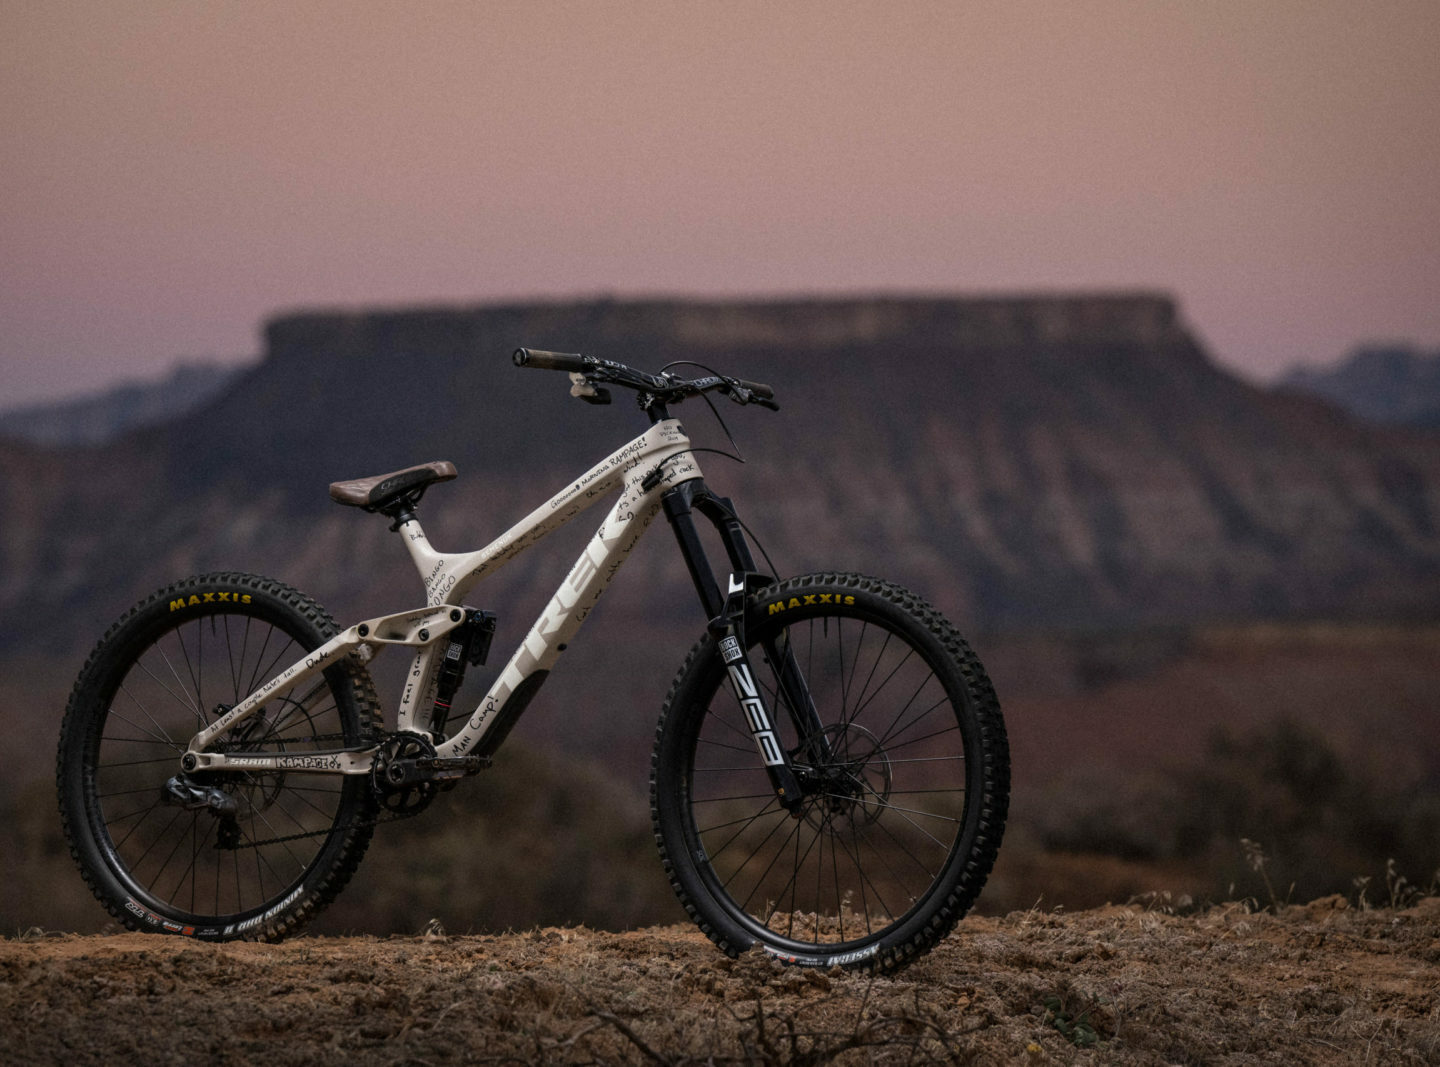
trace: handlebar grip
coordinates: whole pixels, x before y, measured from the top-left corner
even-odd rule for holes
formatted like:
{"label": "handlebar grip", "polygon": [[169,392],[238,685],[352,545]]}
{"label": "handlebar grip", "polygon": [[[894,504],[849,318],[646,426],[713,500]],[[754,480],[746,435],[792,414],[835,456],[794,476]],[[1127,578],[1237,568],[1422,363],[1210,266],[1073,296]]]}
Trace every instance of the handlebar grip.
{"label": "handlebar grip", "polygon": [[582,372],[588,369],[590,361],[579,353],[564,353],[522,348],[517,348],[512,355],[513,361],[517,367],[526,367],[573,372]]}
{"label": "handlebar grip", "polygon": [[749,381],[742,379],[736,379],[736,383],[756,396],[765,399],[773,399],[774,395],[774,391],[770,385]]}

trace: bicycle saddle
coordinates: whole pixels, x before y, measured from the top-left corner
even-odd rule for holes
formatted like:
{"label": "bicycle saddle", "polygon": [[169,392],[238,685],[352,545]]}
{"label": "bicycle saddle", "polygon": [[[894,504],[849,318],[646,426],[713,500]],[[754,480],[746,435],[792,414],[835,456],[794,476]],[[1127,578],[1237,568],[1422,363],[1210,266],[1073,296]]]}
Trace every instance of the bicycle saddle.
{"label": "bicycle saddle", "polygon": [[454,464],[448,461],[435,461],[381,475],[331,483],[329,487],[330,498],[339,504],[360,507],[370,511],[384,511],[405,496],[430,484],[455,479],[458,473]]}

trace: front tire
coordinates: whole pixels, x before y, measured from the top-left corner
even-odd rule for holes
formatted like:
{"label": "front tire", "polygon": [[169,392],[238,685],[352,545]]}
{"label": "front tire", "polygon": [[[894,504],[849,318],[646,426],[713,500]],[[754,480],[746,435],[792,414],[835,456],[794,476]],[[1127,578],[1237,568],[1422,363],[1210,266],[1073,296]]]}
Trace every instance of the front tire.
{"label": "front tire", "polygon": [[[275,940],[298,929],[339,893],[357,866],[373,833],[374,809],[368,778],[287,771],[226,771],[195,779],[215,802],[197,807],[177,803],[166,787],[181,771],[180,760],[194,734],[263,683],[338,632],[334,621],[316,602],[280,582],[245,574],[213,574],[181,581],[145,599],[113,626],[95,648],[76,682],[63,721],[57,761],[60,812],[73,857],[98,900],[127,928],[216,939]],[[370,736],[378,705],[367,673],[347,658],[318,677],[276,691],[263,707],[219,740],[220,747],[238,751],[299,753],[359,746]]]}
{"label": "front tire", "polygon": [[[747,607],[744,640],[775,729],[802,782],[803,804],[792,814],[779,804],[710,634],[696,644],[673,685],[660,720],[652,762],[652,813],[661,857],[681,904],[718,946],[733,956],[755,945],[788,963],[890,971],[933,947],[973,905],[994,863],[1005,823],[1009,789],[1008,741],[995,693],[978,659],[951,625],[925,602],[892,583],[857,575],[827,574],[794,578],[756,592]],[[788,650],[806,680],[817,718],[792,714],[777,670]]]}

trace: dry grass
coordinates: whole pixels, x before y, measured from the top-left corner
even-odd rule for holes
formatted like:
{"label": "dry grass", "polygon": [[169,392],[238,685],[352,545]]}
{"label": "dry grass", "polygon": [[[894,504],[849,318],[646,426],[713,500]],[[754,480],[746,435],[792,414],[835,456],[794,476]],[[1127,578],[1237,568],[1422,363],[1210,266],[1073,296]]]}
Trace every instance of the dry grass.
{"label": "dry grass", "polygon": [[499,936],[449,937],[440,930],[405,938],[301,938],[279,945],[211,945],[133,934],[106,937],[40,936],[0,943],[0,1058],[9,1063],[148,1063],[393,1064],[452,1063],[1223,1063],[1430,1063],[1440,1056],[1440,899],[1427,899],[1403,911],[1355,909],[1338,897],[1270,914],[1231,904],[1184,917],[1139,907],[1114,907],[1070,915],[1032,911],[968,920],[932,954],[893,979],[782,968],[757,954],[730,961],[689,927],[661,927],[626,934],[552,928]]}

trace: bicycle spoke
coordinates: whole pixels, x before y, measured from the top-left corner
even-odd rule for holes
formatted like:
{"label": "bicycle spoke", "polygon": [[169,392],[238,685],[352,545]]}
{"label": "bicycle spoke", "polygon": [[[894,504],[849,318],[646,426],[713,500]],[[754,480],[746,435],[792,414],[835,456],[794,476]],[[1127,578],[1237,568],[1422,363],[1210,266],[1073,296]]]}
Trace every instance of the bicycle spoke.
{"label": "bicycle spoke", "polygon": [[154,792],[153,788],[147,786],[143,787],[120,790],[98,791],[95,795],[97,800],[105,800],[115,797]]}
{"label": "bicycle spoke", "polygon": [[[770,871],[788,846],[790,841],[799,831],[800,823],[796,821],[782,842],[775,856],[766,867],[745,901],[741,903],[742,910],[748,908],[750,899],[763,883]],[[760,851],[774,834],[776,829],[786,824],[782,822],[775,827],[737,870],[724,884],[723,888],[728,888],[729,881],[739,874]]]}
{"label": "bicycle spoke", "polygon": [[[761,924],[768,927],[787,889],[791,895],[790,933],[793,934],[793,920],[797,905],[795,889],[802,866],[822,834],[815,830],[811,842],[802,857],[799,852],[799,843],[798,828],[801,823],[797,823],[797,831],[794,835],[796,858],[790,877],[782,888],[770,912]],[[742,907],[748,907],[748,899]]]}
{"label": "bicycle spoke", "polygon": [[[141,760],[106,762],[97,765],[97,770],[110,770],[129,767],[148,766],[159,764],[175,765],[177,761],[172,757],[163,757]],[[183,748],[178,750],[183,752]]]}
{"label": "bicycle spoke", "polygon": [[[786,814],[780,807],[770,810],[768,805],[754,815],[717,850],[710,853],[709,858],[712,864],[720,856],[743,834],[744,830],[766,815],[782,815]],[[767,835],[766,838],[736,870],[736,875],[749,863],[779,827],[785,825],[784,821],[775,825]]]}
{"label": "bicycle spoke", "polygon": [[[908,882],[907,878],[896,871],[890,860],[888,851],[880,848],[866,835],[861,835],[852,828],[852,840],[855,845],[855,862],[860,870],[860,849],[862,844],[868,847],[885,870],[891,883],[903,893]],[[864,875],[864,880],[869,883],[884,914],[893,920],[908,909],[895,909],[884,898],[878,883]],[[905,847],[896,841],[897,846],[903,851]]]}
{"label": "bicycle spoke", "polygon": [[[183,630],[176,629],[175,633],[176,643],[183,658],[195,697],[194,707],[199,715],[204,716],[204,705],[202,689],[194,667],[190,660],[189,652],[184,640]],[[161,649],[161,654],[169,666],[169,659]],[[203,631],[197,625],[197,633],[203,635]],[[172,674],[175,670],[171,665]],[[185,685],[181,682],[182,690]],[[181,681],[177,674],[177,681]]]}
{"label": "bicycle spoke", "polygon": [[[942,735],[959,731],[959,726],[951,726],[930,734],[896,744],[889,744],[885,746],[887,754]],[[964,760],[963,755],[948,757],[930,757],[922,759],[912,759],[892,760],[891,763],[907,763],[942,760]]]}
{"label": "bicycle spoke", "polygon": [[[930,879],[934,879],[937,872],[933,871],[903,842],[897,837],[885,822],[878,820],[871,824],[876,827],[891,840],[904,856],[916,864],[926,875]],[[948,851],[948,846],[911,822],[912,826],[938,845],[939,847]]]}
{"label": "bicycle spoke", "polygon": [[753,743],[747,746],[742,746],[729,744],[708,739],[702,738],[698,743],[710,746],[724,748],[744,753],[755,753],[755,747]]}
{"label": "bicycle spoke", "polygon": [[925,687],[934,676],[933,672],[923,679],[897,713],[890,726],[880,733],[879,737],[882,744],[894,731],[895,727],[910,709]]}
{"label": "bicycle spoke", "polygon": [[172,902],[177,901],[188,878],[189,889],[189,911],[193,913],[194,907],[195,870],[198,859],[200,834],[198,830],[198,817],[192,819],[190,827],[177,843],[177,850],[188,838],[190,844],[188,864],[183,864],[174,886],[165,897]]}
{"label": "bicycle spoke", "polygon": [[[824,870],[824,845],[825,833],[817,833],[819,849],[816,866],[815,903],[814,911],[816,916],[815,927],[815,942],[818,947],[820,925],[819,920],[821,891],[821,887]],[[841,917],[842,929],[841,939],[843,940],[843,917]],[[828,815],[824,823],[828,826],[829,820]],[[833,864],[833,845],[832,847],[832,866]]]}
{"label": "bicycle spoke", "polygon": [[[147,705],[143,703],[131,692],[127,686],[122,685],[116,695],[123,693],[150,722],[163,734],[164,730]],[[188,700],[188,695],[183,699],[172,691],[165,682],[148,669],[143,662],[139,665],[158,685],[193,716],[194,707]],[[129,724],[144,732],[144,728],[134,723]],[[112,705],[110,715],[118,714]]]}
{"label": "bicycle spoke", "polygon": [[858,876],[866,924],[867,936],[873,933],[867,886],[875,895],[877,903],[887,914],[892,912],[884,900],[879,888],[865,871],[859,859],[859,839],[857,829],[852,825],[850,829],[850,841],[853,848],[846,850],[847,856],[853,864]]}
{"label": "bicycle spoke", "polygon": [[[261,679],[268,676],[262,670],[269,647],[270,640],[276,631],[273,626],[266,629],[245,687],[245,693],[252,693],[257,689]],[[247,618],[246,645],[248,646],[250,626],[249,620]]]}
{"label": "bicycle spoke", "polygon": [[[766,814],[766,809],[762,808],[760,812],[702,828],[697,828],[697,833],[702,835],[733,826],[742,824],[746,826],[753,824],[761,815]],[[780,814],[784,812],[777,807],[773,813]],[[736,799],[734,798],[722,798],[726,800]]]}
{"label": "bicycle spoke", "polygon": [[117,744],[146,744],[166,747],[177,753],[183,753],[186,747],[184,742],[178,741],[164,734],[152,734],[139,724],[132,721],[117,713],[112,713],[113,717],[120,720],[124,725],[129,726],[150,735],[142,738],[107,736],[104,740]]}
{"label": "bicycle spoke", "polygon": [[137,818],[142,818],[162,806],[157,800],[144,807],[118,815],[107,815],[107,823],[118,824]]}
{"label": "bicycle spoke", "polygon": [[[880,738],[879,743],[883,745],[888,744],[891,738],[902,735],[908,730],[916,726],[921,721],[940,708],[947,706],[948,702],[947,698],[942,695],[941,699],[897,730],[894,727]],[[929,678],[921,685],[928,684]]]}
{"label": "bicycle spoke", "polygon": [[745,800],[769,799],[774,800],[774,794],[769,792],[757,794],[745,794],[730,796],[706,798],[693,798],[691,804],[703,804],[724,803]]}
{"label": "bicycle spoke", "polygon": [[238,665],[235,657],[228,615],[223,615],[222,619],[225,639],[226,661],[229,670],[231,685],[230,693],[231,701],[236,703],[240,700]]}
{"label": "bicycle spoke", "polygon": [[[322,679],[313,686],[310,691],[301,698],[289,704],[279,718],[271,724],[268,733],[272,736],[279,735],[287,719],[298,710],[308,720],[314,710],[306,706],[314,697],[328,694],[328,688],[326,682]],[[287,696],[287,700],[292,699]]]}
{"label": "bicycle spoke", "polygon": [[877,699],[895,677],[914,655],[914,649],[907,648],[905,656],[892,668],[885,678],[865,700],[865,702],[856,708],[853,714],[844,721],[851,724],[856,721],[861,713],[872,703]]}

